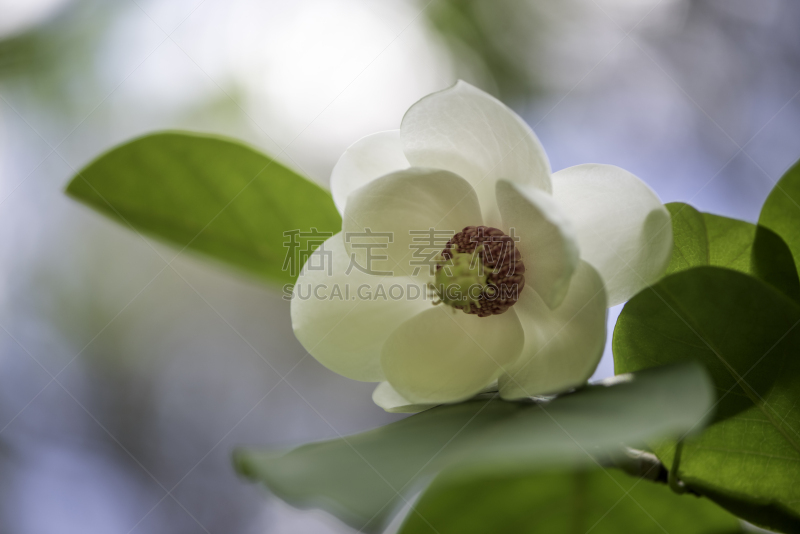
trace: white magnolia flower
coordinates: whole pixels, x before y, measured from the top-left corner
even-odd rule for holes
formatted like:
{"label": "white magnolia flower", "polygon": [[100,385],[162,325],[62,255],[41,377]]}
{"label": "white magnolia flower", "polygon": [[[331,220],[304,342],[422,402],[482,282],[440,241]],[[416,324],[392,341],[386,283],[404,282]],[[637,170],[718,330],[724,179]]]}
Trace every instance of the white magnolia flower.
{"label": "white magnolia flower", "polygon": [[[389,411],[415,411],[430,405],[467,399],[496,383],[503,398],[512,399],[560,392],[583,384],[595,370],[605,346],[607,307],[621,303],[661,277],[671,256],[672,234],[669,214],[652,190],[636,176],[615,166],[596,164],[579,165],[552,174],[548,159],[536,135],[514,112],[490,95],[462,81],[454,86],[424,98],[407,110],[399,130],[380,132],[361,139],[348,148],[332,171],[332,196],[343,217],[343,228],[310,257],[295,287],[291,307],[294,332],[307,351],[331,370],[356,380],[381,382],[372,398]],[[433,274],[414,261],[420,235],[432,229],[454,235]],[[512,244],[516,273],[499,273],[489,257],[490,243],[478,236],[488,233]],[[443,286],[478,287],[474,295],[450,297],[442,292]],[[501,281],[519,289],[517,296],[492,300]],[[360,271],[371,253],[373,260],[367,273]],[[421,298],[433,291],[435,299]],[[475,268],[486,267],[488,276]],[[381,243],[371,250],[368,243]]]}

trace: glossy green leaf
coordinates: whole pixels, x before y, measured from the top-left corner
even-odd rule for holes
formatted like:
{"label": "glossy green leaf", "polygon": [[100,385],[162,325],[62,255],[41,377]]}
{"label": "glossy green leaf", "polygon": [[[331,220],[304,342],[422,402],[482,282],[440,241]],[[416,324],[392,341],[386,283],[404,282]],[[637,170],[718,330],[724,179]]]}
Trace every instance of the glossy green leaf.
{"label": "glossy green leaf", "polygon": [[671,203],[666,205],[671,214],[673,227],[674,243],[673,254],[666,273],[668,275],[698,266],[714,266],[723,267],[752,275],[772,285],[800,303],[800,282],[789,247],[779,236],[769,229],[740,220],[699,212],[688,204]]}
{"label": "glossy green leaf", "polygon": [[[88,165],[73,178],[67,189],[68,194],[133,229],[164,239],[180,248],[190,248],[279,283],[293,283],[308,254],[324,240],[324,235],[341,231],[341,219],[328,192],[263,154],[239,143],[221,138],[185,133],[168,132],[149,135],[116,147]],[[323,235],[314,238],[312,228]]]}
{"label": "glossy green leaf", "polygon": [[786,172],[773,189],[763,205],[759,220],[759,224],[768,228],[780,235],[790,248],[796,265],[800,267],[800,160]]}
{"label": "glossy green leaf", "polygon": [[[713,378],[719,399],[713,423],[700,435],[685,440],[679,462],[678,477],[693,488],[754,523],[788,531],[800,531],[800,425],[800,357],[800,306],[772,287],[755,278],[730,270],[711,267],[699,267],[670,276],[636,296],[625,306],[616,325],[613,343],[616,372],[623,373],[676,362],[699,361],[708,369]],[[654,446],[659,458],[668,466],[673,465],[674,442]]]}
{"label": "glossy green leaf", "polygon": [[297,507],[321,507],[333,513],[354,527],[367,531],[377,530],[411,491],[417,489],[433,474],[448,467],[467,473],[514,473],[523,468],[592,462],[589,455],[618,449],[620,442],[635,444],[656,436],[673,435],[701,426],[713,401],[708,378],[699,366],[689,365],[652,370],[615,381],[614,385],[591,386],[548,403],[526,402],[507,402],[494,398],[434,408],[390,425],[350,437],[306,445],[289,452],[240,450],[234,455],[237,471],[253,480],[262,482],[276,495]]}
{"label": "glossy green leaf", "polygon": [[591,467],[584,469],[549,471],[477,477],[441,476],[434,481],[408,515],[399,534],[477,534],[494,533],[533,534],[572,534],[576,533],[609,534],[631,533],[648,534],[678,533],[683,534],[717,534],[742,532],[739,520],[710,501],[690,495],[677,495],[665,485],[633,477],[613,468]]}

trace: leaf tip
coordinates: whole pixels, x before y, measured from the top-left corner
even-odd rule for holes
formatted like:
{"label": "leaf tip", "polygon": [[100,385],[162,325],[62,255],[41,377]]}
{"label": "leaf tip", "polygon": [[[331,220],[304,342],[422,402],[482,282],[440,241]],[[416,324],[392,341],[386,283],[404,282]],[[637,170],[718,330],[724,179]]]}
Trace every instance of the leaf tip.
{"label": "leaf tip", "polygon": [[232,454],[232,462],[234,471],[243,477],[253,481],[257,479],[257,471],[254,464],[250,460],[250,455],[246,449],[236,448]]}

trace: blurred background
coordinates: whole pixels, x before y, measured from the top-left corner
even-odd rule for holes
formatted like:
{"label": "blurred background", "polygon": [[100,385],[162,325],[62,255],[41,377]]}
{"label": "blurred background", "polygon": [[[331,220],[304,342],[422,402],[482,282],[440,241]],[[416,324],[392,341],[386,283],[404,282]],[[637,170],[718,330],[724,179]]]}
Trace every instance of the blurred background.
{"label": "blurred background", "polygon": [[[339,154],[362,135],[398,127],[403,113],[415,100],[462,78],[502,98],[532,125],[548,152],[554,170],[589,161],[620,165],[646,180],[665,201],[684,200],[701,209],[754,222],[773,183],[800,155],[800,2],[787,0],[0,0],[0,496],[0,533],[346,533],[350,530],[322,512],[294,510],[234,476],[229,453],[237,445],[289,446],[366,429],[396,419],[371,404],[372,385],[350,381],[324,369],[293,339],[288,306],[278,291],[217,264],[144,239],[64,197],[63,189],[72,175],[101,152],[133,136],[159,129],[186,129],[223,134],[246,140],[324,185]],[[614,374],[609,350],[595,377]]]}

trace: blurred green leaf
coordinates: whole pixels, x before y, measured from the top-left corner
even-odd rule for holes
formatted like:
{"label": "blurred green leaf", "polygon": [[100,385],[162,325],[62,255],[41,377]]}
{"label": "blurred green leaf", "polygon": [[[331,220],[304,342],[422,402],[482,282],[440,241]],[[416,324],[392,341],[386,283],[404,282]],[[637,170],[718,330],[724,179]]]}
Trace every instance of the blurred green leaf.
{"label": "blurred green leaf", "polygon": [[613,468],[596,468],[511,474],[469,478],[441,475],[433,482],[407,517],[399,534],[482,534],[492,532],[523,534],[545,533],[552,534],[571,534],[575,533],[612,534],[631,532],[642,534],[672,532],[684,534],[717,534],[742,532],[739,520],[708,500],[689,495],[678,496],[665,485],[633,477]]}
{"label": "blurred green leaf", "polygon": [[105,2],[93,0],[70,0],[62,5],[45,20],[19,34],[0,36],[0,81],[3,85],[5,98],[9,96],[8,91],[21,93],[26,98],[19,103],[25,106],[35,104],[40,113],[52,120],[62,115],[78,115],[70,121],[85,117],[105,94],[99,95],[98,91],[104,84],[99,78],[108,74],[106,69],[98,68],[107,56],[109,47],[103,42],[108,36],[108,28],[117,22],[116,18],[126,11],[124,4],[117,2]]}
{"label": "blurred green leaf", "polygon": [[241,450],[235,453],[234,461],[237,471],[253,480],[262,482],[274,493],[294,506],[324,508],[354,527],[367,531],[375,531],[383,525],[405,495],[420,487],[433,474],[448,466],[466,474],[518,473],[520,469],[592,462],[590,455],[619,450],[620,443],[637,444],[657,436],[676,435],[703,424],[713,399],[708,379],[699,366],[689,365],[652,370],[624,379],[618,379],[616,384],[591,386],[548,402],[506,402],[492,398],[434,408],[390,425],[350,437],[306,445],[288,452],[264,452]]}
{"label": "blurred green leaf", "polygon": [[[434,30],[438,32],[452,51],[455,58],[465,71],[475,70],[476,64],[491,76],[504,100],[527,97],[540,91],[539,84],[531,67],[516,56],[520,47],[508,46],[508,40],[519,41],[517,37],[511,37],[514,32],[509,31],[514,16],[519,16],[521,10],[525,11],[525,20],[528,25],[535,25],[537,21],[532,10],[518,2],[503,2],[496,0],[490,6],[479,0],[443,0],[426,7],[425,12]],[[506,31],[499,34],[498,29],[504,26]],[[530,47],[525,46],[526,51],[530,52]]]}
{"label": "blurred green leaf", "polygon": [[452,54],[457,70],[471,82],[489,75],[488,88],[504,101],[523,101],[544,92],[545,85],[541,77],[540,53],[548,46],[541,30],[546,24],[546,14],[552,14],[553,6],[543,7],[537,3],[514,0],[494,0],[490,2],[479,0],[441,0],[434,2],[424,2],[424,13],[436,33],[440,34]]}
{"label": "blurred green leaf", "polygon": [[[713,267],[699,267],[670,276],[636,296],[625,306],[616,325],[613,342],[616,372],[625,373],[671,363],[699,361],[710,371],[719,397],[714,422],[700,435],[686,439],[679,460],[678,477],[688,485],[751,522],[775,529],[800,531],[800,410],[800,359],[797,354],[800,343],[800,306],[770,286],[752,277],[730,270]],[[654,445],[659,458],[669,467],[673,464],[674,442]]]}
{"label": "blurred green leaf", "polygon": [[790,248],[796,265],[800,266],[800,160],[786,172],[773,189],[763,205],[759,220],[760,224],[780,235]]}
{"label": "blurred green leaf", "polygon": [[[273,282],[293,283],[303,262],[303,255],[309,254],[325,237],[294,236],[296,245],[291,251],[286,245],[292,238],[283,232],[309,232],[313,229],[331,234],[341,231],[341,219],[328,192],[267,156],[237,142],[215,137],[186,133],[166,132],[148,135],[115,148],[100,157],[78,173],[68,186],[67,193],[103,213],[139,231],[165,239],[180,248],[187,247],[257,274]],[[293,265],[284,265],[289,251]]]}
{"label": "blurred green leaf", "polygon": [[800,303],[800,281],[788,246],[777,234],[766,228],[743,221],[701,212],[684,203],[670,203],[665,206],[671,212],[674,240],[673,254],[666,273],[668,275],[694,267],[708,265],[728,268],[752,275],[772,285]]}

